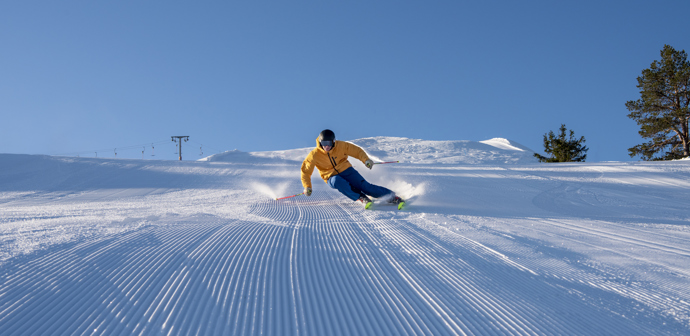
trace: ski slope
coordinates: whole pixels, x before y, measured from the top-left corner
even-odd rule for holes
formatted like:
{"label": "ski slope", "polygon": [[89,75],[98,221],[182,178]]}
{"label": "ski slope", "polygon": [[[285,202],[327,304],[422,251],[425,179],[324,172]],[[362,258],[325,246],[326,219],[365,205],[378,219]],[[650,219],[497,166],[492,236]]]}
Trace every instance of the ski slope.
{"label": "ski slope", "polygon": [[509,140],[495,139],[479,142],[376,137],[354,140],[379,160],[402,159],[401,164],[376,166],[370,172],[359,162],[352,163],[369,181],[392,188],[410,201],[403,212],[381,203],[366,211],[331,189],[314,174],[314,194],[275,202],[274,198],[302,192],[299,177],[300,160],[309,148],[272,152],[226,152],[195,162],[81,158],[0,154],[0,334],[5,335],[439,335],[685,335],[690,334],[690,161],[541,164],[530,160],[532,151]]}

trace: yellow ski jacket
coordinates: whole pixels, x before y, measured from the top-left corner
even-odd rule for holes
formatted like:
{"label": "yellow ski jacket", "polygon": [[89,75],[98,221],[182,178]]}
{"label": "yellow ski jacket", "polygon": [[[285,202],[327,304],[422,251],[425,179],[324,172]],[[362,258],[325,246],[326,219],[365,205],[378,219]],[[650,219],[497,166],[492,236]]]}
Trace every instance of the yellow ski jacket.
{"label": "yellow ski jacket", "polygon": [[301,168],[301,180],[304,188],[308,188],[312,187],[311,180],[311,176],[315,167],[319,170],[320,176],[326,183],[329,178],[342,172],[352,166],[347,159],[351,156],[358,159],[363,163],[370,159],[362,148],[349,142],[335,140],[333,148],[327,153],[316,139],[316,147],[307,156],[303,162]]}

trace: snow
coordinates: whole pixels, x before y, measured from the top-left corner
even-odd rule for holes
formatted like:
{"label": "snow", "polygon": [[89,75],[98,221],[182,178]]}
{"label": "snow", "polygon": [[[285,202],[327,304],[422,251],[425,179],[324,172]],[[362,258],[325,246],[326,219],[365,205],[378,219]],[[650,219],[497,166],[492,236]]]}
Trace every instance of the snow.
{"label": "snow", "polygon": [[501,149],[519,151],[528,151],[533,153],[534,152],[524,146],[506,139],[502,138],[495,138],[479,142],[496,147]]}
{"label": "snow", "polygon": [[[364,148],[371,157],[383,161],[399,161],[407,163],[428,164],[503,164],[534,163],[539,161],[533,156],[533,151],[517,143],[506,139],[496,138],[480,142],[466,141],[434,141],[396,137],[373,137],[349,141]],[[301,162],[314,147],[310,147],[291,150],[247,153],[236,150],[214,155],[200,160],[201,161],[226,162],[236,161],[240,159],[259,160],[260,158],[267,159],[276,159],[297,161]]]}
{"label": "snow", "polygon": [[299,166],[311,147],[273,152],[226,152],[195,162],[81,158],[0,154],[0,329],[3,335],[155,334],[246,335],[307,335],[466,334],[687,335],[690,331],[690,161],[682,160],[664,162],[536,163],[531,150],[506,138],[481,141],[433,141],[404,138],[378,137],[352,140],[380,161],[401,160],[400,164],[378,165],[371,171],[358,162],[352,163],[370,182],[390,187],[410,201],[403,212],[381,203],[366,211],[312,176],[315,194],[275,202],[276,197],[300,193]]}

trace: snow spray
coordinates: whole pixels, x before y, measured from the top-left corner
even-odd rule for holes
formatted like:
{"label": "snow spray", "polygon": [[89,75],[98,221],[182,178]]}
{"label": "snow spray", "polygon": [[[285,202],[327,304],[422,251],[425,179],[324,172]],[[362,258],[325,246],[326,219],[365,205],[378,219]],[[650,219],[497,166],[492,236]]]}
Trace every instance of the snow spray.
{"label": "snow spray", "polygon": [[280,195],[284,195],[290,183],[283,183],[278,185],[273,188],[265,184],[257,182],[251,184],[252,189],[255,191],[268,196],[273,199],[277,199]]}

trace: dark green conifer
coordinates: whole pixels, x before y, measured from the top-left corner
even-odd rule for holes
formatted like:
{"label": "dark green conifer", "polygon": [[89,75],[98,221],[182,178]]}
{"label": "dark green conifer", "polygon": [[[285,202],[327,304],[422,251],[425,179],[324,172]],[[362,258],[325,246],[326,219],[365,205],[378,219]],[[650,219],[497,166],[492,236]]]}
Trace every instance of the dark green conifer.
{"label": "dark green conifer", "polygon": [[544,151],[550,155],[550,157],[546,157],[537,153],[533,154],[542,162],[584,162],[587,156],[586,153],[588,149],[584,144],[586,141],[583,135],[580,139],[576,139],[574,135],[574,131],[570,130],[569,137],[566,137],[567,128],[563,123],[560,128],[560,132],[557,137],[552,130],[544,136]]}
{"label": "dark green conifer", "polygon": [[684,50],[678,51],[666,44],[661,51],[661,60],[653,62],[649,69],[642,70],[642,75],[637,78],[641,99],[627,102],[626,106],[629,111],[628,117],[636,121],[641,128],[639,134],[649,141],[628,149],[629,155],[633,157],[639,155],[645,160],[669,160],[690,156],[689,124],[690,116],[690,64],[687,59],[687,54]]}

